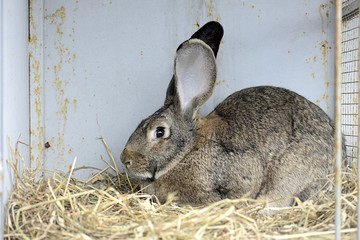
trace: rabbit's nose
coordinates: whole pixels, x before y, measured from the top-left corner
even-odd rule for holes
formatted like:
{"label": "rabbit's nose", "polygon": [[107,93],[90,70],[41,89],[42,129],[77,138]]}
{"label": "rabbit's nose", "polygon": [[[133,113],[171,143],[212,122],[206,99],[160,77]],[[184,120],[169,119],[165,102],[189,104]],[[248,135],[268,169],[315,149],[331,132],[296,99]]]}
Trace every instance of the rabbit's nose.
{"label": "rabbit's nose", "polygon": [[121,160],[123,164],[127,167],[131,166],[132,163],[131,158],[131,152],[126,149],[128,148],[125,148],[122,153],[121,156]]}

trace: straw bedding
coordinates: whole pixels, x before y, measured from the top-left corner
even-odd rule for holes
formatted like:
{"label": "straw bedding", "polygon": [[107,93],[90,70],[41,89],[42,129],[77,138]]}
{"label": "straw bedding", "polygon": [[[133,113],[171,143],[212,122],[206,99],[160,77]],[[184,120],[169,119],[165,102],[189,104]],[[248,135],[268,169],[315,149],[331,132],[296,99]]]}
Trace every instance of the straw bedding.
{"label": "straw bedding", "polygon": [[[139,192],[139,187],[118,171],[110,154],[111,160],[108,167],[87,181],[80,181],[73,177],[74,167],[66,174],[55,172],[50,177],[38,179],[39,170],[25,169],[21,178],[17,177],[15,186],[9,200],[5,230],[5,239],[157,239],[320,239],[334,239],[334,208],[335,204],[333,188],[334,182],[334,177],[330,175],[328,183],[320,193],[318,199],[304,202],[297,201],[296,207],[280,209],[276,214],[269,216],[258,214],[261,205],[250,199],[225,200],[200,208],[193,208],[189,206],[179,206],[171,201],[177,196],[170,196],[168,202],[160,206],[153,197]],[[356,224],[357,190],[356,172],[350,171],[342,174],[343,193],[342,198],[342,239],[356,239]],[[12,163],[15,176],[19,176],[15,163]]]}

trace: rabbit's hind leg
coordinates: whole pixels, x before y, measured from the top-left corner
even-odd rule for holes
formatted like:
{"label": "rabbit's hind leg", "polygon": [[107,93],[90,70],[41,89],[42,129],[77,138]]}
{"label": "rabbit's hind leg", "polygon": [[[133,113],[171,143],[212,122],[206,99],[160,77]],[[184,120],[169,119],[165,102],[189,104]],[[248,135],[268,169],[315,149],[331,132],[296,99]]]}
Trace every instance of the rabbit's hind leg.
{"label": "rabbit's hind leg", "polygon": [[331,165],[331,153],[328,152],[328,149],[322,142],[312,141],[305,139],[301,141],[292,142],[284,151],[281,155],[269,162],[266,175],[265,176],[260,193],[257,198],[264,201],[266,208],[260,213],[267,214],[271,214],[283,207],[288,207],[292,205],[294,197],[298,197],[302,200],[305,200],[321,188],[323,182],[318,179],[324,178],[328,172]]}

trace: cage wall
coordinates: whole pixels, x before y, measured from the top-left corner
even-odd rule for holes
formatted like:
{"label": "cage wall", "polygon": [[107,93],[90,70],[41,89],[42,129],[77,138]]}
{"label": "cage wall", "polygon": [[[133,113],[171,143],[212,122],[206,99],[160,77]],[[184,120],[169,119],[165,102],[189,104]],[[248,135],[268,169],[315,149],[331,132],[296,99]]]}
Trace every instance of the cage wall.
{"label": "cage wall", "polygon": [[[341,106],[342,131],[345,138],[346,152],[348,161],[351,167],[357,170],[357,189],[358,187],[357,201],[360,202],[360,195],[359,191],[360,187],[360,176],[359,172],[360,168],[359,155],[360,157],[359,140],[359,117],[360,119],[359,110],[359,86],[359,55],[359,33],[360,23],[359,21],[360,1],[356,0],[346,0],[342,2],[342,47],[341,66],[342,70],[341,83]],[[360,207],[358,204],[357,209],[357,238],[360,239],[360,215],[359,217]],[[336,214],[340,215],[339,210]],[[338,225],[337,229],[341,229]]]}
{"label": "cage wall", "polygon": [[341,88],[342,96],[341,100],[342,108],[342,131],[345,138],[347,158],[348,158],[350,164],[357,159],[358,149],[358,97],[359,93],[358,74],[358,53],[359,31],[359,22],[358,1],[346,1],[343,3],[344,11],[343,9],[342,32],[342,83]]}

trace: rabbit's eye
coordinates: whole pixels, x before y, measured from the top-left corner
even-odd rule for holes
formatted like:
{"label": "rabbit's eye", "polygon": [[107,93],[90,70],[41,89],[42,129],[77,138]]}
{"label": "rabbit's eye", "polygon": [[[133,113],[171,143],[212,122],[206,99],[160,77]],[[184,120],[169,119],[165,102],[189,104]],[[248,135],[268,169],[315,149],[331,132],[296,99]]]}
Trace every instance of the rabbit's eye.
{"label": "rabbit's eye", "polygon": [[157,139],[164,138],[168,138],[170,134],[169,129],[165,127],[159,126],[161,127],[157,127],[154,132],[153,135],[154,138]]}
{"label": "rabbit's eye", "polygon": [[165,134],[165,128],[163,127],[157,127],[155,132],[156,138],[163,138]]}
{"label": "rabbit's eye", "polygon": [[166,123],[162,123],[164,124],[155,125],[156,127],[151,127],[147,133],[147,140],[149,141],[153,141],[157,142],[163,139],[167,139],[169,138],[171,133],[170,132],[170,128]]}

